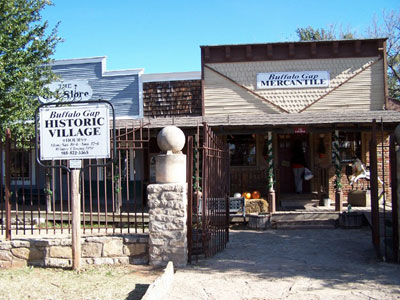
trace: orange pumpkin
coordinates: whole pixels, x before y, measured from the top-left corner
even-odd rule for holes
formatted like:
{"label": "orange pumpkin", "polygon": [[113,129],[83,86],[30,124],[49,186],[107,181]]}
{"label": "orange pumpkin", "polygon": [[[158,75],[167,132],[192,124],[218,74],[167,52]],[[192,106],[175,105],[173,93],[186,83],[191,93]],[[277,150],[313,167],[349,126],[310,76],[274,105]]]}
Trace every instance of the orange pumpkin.
{"label": "orange pumpkin", "polygon": [[251,199],[251,193],[249,192],[245,192],[242,194],[242,198],[243,197],[246,199]]}
{"label": "orange pumpkin", "polygon": [[254,199],[259,199],[261,196],[260,192],[256,190],[257,191],[253,191],[251,195],[251,198]]}

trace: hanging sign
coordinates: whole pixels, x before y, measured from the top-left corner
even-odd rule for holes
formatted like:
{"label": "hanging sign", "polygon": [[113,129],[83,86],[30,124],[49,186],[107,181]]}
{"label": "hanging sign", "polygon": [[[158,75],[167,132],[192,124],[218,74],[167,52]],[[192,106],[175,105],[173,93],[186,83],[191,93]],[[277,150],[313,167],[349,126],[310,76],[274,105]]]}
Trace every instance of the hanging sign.
{"label": "hanging sign", "polygon": [[110,158],[110,143],[109,106],[102,104],[95,105],[60,107],[43,107],[39,109],[40,123],[40,160],[72,159]]}
{"label": "hanging sign", "polygon": [[92,98],[93,92],[91,86],[85,81],[80,81],[77,80],[73,81],[67,81],[53,82],[45,86],[45,87],[49,89],[54,95],[48,97],[42,96],[39,97],[40,102],[45,103],[60,101],[67,101],[71,102],[76,101],[86,101]]}
{"label": "hanging sign", "polygon": [[282,72],[260,73],[257,74],[257,89],[275,89],[298,88],[316,88],[329,87],[330,80],[330,76],[329,72],[325,71],[303,71],[301,72]]}
{"label": "hanging sign", "polygon": [[307,132],[307,131],[305,127],[295,127],[294,129],[294,133],[299,134],[306,134]]}

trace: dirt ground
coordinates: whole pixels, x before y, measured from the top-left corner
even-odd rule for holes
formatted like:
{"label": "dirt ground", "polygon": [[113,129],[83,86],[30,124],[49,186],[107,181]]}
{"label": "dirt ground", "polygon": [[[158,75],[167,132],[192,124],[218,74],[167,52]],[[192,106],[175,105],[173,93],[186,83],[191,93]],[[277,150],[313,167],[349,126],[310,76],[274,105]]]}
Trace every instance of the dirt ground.
{"label": "dirt ground", "polygon": [[202,299],[257,300],[287,299],[298,300],[325,300],[400,299],[400,265],[383,262],[376,258],[371,241],[371,232],[368,228],[350,230],[336,229],[270,230],[264,231],[238,230],[232,230],[227,248],[213,257],[176,271],[172,288],[167,299],[172,300]]}
{"label": "dirt ground", "polygon": [[104,300],[108,299],[117,300],[132,300],[141,299],[150,284],[161,274],[162,270],[158,269],[154,269],[148,266],[103,266],[101,267],[89,267],[79,272],[75,272],[70,270],[34,268],[29,267],[21,269],[0,270],[0,299],[15,300],[30,299],[39,300],[60,300],[65,299],[72,300]]}

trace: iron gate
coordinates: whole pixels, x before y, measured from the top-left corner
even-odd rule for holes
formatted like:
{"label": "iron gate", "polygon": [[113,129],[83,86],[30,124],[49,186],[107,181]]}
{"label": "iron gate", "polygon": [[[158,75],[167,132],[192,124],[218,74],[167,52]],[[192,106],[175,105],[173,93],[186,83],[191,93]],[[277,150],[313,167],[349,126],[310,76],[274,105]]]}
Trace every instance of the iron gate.
{"label": "iron gate", "polygon": [[[379,129],[374,119],[372,126],[372,135],[370,145],[370,165],[371,207],[372,239],[376,255],[384,260],[397,262],[399,261],[398,252],[399,248],[398,229],[398,219],[397,168],[396,145],[394,134],[390,135],[388,141],[385,137],[382,120]],[[387,168],[387,159],[390,159],[390,168]],[[390,191],[391,197],[387,197]]]}
{"label": "iron gate", "polygon": [[209,257],[224,249],[229,239],[229,158],[228,148],[223,138],[216,135],[208,125],[204,122],[201,135],[199,127],[196,135],[188,137],[187,149],[188,161],[188,166],[187,170],[189,187],[188,192],[188,260],[190,264],[193,258],[198,259],[199,255],[203,255]]}

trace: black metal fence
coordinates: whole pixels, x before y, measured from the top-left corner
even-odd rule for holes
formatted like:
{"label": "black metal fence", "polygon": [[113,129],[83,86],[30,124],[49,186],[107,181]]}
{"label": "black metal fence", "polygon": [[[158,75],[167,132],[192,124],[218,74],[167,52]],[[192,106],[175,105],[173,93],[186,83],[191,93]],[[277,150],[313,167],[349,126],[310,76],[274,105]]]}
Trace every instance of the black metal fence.
{"label": "black metal fence", "polygon": [[[117,155],[114,162],[104,167],[88,166],[98,164],[104,164],[106,160],[84,160],[80,183],[82,229],[84,233],[89,232],[146,232],[148,217],[146,203],[146,186],[149,177],[148,158],[148,148],[150,136],[149,128],[142,125],[138,127],[129,127],[117,129],[116,136],[111,135],[111,140],[116,139]],[[34,141],[22,140],[18,141],[9,135],[1,144],[0,159],[1,164],[0,189],[0,214],[1,234],[9,237],[21,235],[71,233],[71,197],[70,192],[71,182],[70,173],[61,168],[45,168],[36,163],[35,145]],[[67,160],[57,161],[46,161],[49,167],[57,165],[67,165]]]}
{"label": "black metal fence", "polygon": [[[387,140],[384,131],[382,121],[379,128],[374,119],[372,126],[372,136],[370,144],[370,166],[371,204],[372,240],[378,258],[385,260],[398,262],[399,241],[398,237],[399,233],[398,222],[397,171],[396,142],[393,134],[389,136],[389,140]],[[389,158],[390,164],[386,163]]]}
{"label": "black metal fence", "polygon": [[229,156],[227,145],[221,137],[216,136],[214,132],[204,123],[201,135],[199,128],[196,137],[189,137],[187,150],[188,160],[189,203],[188,208],[188,245],[189,253],[188,258],[190,264],[194,256],[197,261],[199,255],[203,255],[209,257],[224,249],[229,239]]}

